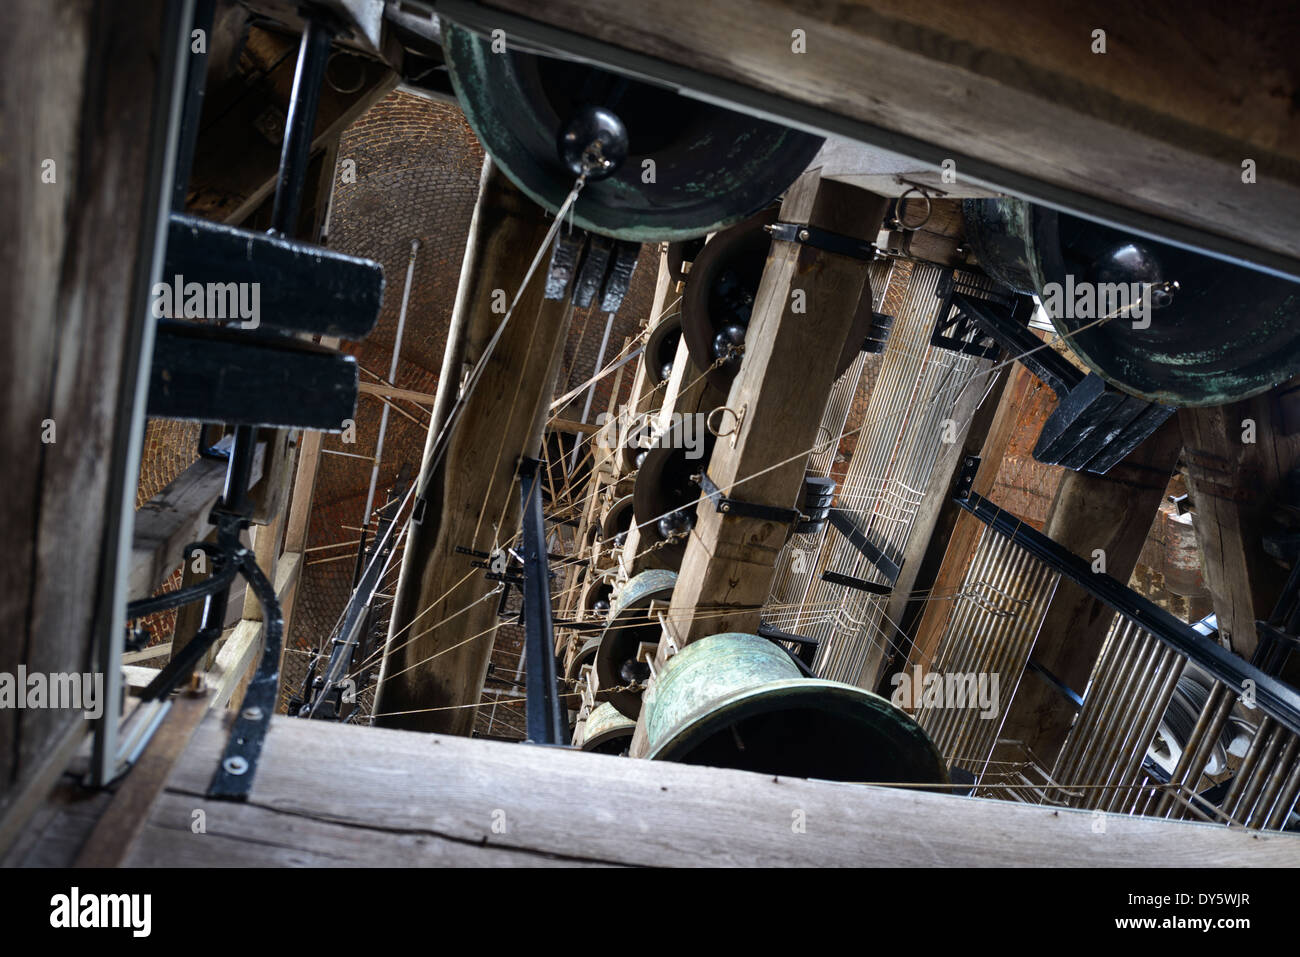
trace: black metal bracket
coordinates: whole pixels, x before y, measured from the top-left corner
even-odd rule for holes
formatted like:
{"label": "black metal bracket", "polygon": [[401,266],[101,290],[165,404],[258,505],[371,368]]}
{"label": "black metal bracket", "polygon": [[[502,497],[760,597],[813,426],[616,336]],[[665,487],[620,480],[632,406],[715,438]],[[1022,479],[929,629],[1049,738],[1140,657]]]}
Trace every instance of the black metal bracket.
{"label": "black metal bracket", "polygon": [[901,572],[901,562],[881,548],[873,541],[867,531],[862,528],[852,513],[840,508],[831,508],[828,517],[830,524],[848,539],[853,546],[871,562],[892,583],[896,582]]}
{"label": "black metal bracket", "polygon": [[931,345],[948,350],[986,359],[996,359],[1002,350],[999,344],[983,329],[976,323],[974,317],[959,308],[954,309],[954,297],[956,293],[956,281],[952,271],[941,278],[936,294],[940,301],[936,322],[930,338]]}
{"label": "black metal bracket", "polygon": [[1035,306],[1029,296],[1017,296],[1012,305],[1008,306],[954,291],[950,296],[951,303],[958,313],[973,322],[987,338],[993,341],[1010,356],[1014,356],[1060,398],[1078,386],[1086,376],[1062,355],[1049,347],[1030,330],[1027,324]]}
{"label": "black metal bracket", "polygon": [[764,227],[774,240],[800,244],[867,262],[873,261],[878,253],[874,243],[808,225],[783,222],[777,222]]}
{"label": "black metal bracket", "polygon": [[798,509],[770,506],[747,502],[725,496],[706,473],[702,472],[691,477],[701,489],[705,497],[714,504],[718,512],[737,517],[751,518],[793,525],[805,519]]}
{"label": "black metal bracket", "polygon": [[878,595],[888,595],[892,593],[892,586],[873,582],[846,574],[827,570],[822,573],[821,577],[823,581]]}

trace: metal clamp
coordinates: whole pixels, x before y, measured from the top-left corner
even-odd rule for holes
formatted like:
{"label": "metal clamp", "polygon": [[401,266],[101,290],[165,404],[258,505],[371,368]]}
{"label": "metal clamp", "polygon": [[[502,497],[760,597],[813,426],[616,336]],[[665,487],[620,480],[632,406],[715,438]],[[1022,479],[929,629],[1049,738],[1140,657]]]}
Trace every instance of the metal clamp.
{"label": "metal clamp", "polygon": [[700,486],[705,497],[713,502],[718,512],[738,517],[754,518],[784,524],[794,524],[807,518],[797,509],[770,506],[742,501],[724,496],[721,491],[705,472],[692,476],[692,480]]}
{"label": "metal clamp", "polygon": [[777,222],[763,227],[776,240],[800,244],[867,262],[873,261],[878,253],[874,243],[808,225]]}

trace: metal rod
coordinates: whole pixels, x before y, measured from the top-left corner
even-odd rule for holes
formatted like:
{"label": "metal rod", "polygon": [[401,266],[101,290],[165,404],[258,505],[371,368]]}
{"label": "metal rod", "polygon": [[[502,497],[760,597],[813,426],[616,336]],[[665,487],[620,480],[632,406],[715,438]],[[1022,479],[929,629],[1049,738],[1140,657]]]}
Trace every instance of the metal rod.
{"label": "metal rod", "polygon": [[271,228],[280,233],[291,236],[295,233],[317,115],[320,92],[330,52],[333,30],[320,17],[308,16],[302,35],[285,125],[280,161],[280,172],[273,205]]}
{"label": "metal rod", "polygon": [[522,509],[524,576],[522,612],[525,624],[525,640],[523,656],[525,660],[526,722],[528,740],[538,744],[562,744],[568,739],[568,734],[557,688],[557,672],[545,530],[542,511],[540,461],[525,457],[520,464],[520,492]]}

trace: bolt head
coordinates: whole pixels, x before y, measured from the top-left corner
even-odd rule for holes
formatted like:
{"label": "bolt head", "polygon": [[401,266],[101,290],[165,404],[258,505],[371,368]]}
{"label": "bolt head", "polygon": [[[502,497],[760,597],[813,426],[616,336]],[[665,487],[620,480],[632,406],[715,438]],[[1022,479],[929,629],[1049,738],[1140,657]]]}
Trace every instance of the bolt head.
{"label": "bolt head", "polygon": [[247,773],[249,765],[246,759],[240,756],[231,756],[224,760],[222,766],[227,773],[238,776]]}

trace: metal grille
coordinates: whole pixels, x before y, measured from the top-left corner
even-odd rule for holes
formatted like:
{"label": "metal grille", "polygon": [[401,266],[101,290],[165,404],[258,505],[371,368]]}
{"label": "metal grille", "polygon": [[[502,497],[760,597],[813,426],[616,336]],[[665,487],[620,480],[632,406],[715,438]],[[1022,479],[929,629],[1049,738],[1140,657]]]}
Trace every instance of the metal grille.
{"label": "metal grille", "polygon": [[975,775],[978,784],[987,773],[999,731],[1012,702],[1042,622],[1059,581],[1059,575],[998,534],[984,529],[940,641],[931,672],[942,682],[967,676],[987,682],[997,681],[989,710],[945,699],[937,706],[922,706],[916,717],[950,765],[959,765]]}
{"label": "metal grille", "polygon": [[[944,424],[965,388],[988,388],[987,376],[975,376],[989,361],[931,346],[929,340],[941,308],[940,287],[949,271],[937,265],[914,263],[874,383],[867,383],[870,395],[853,456],[836,504],[856,517],[871,539],[887,553],[901,555],[944,440]],[[869,681],[895,628],[884,620],[888,598],[820,580],[822,571],[831,570],[876,583],[889,583],[874,565],[837,532],[823,531],[813,536],[794,536],[780,558],[764,621],[781,629],[820,639],[814,668],[821,677],[855,683]],[[849,398],[860,384],[862,356],[835,387],[823,418],[823,434],[844,438]],[[975,296],[998,297],[997,285],[975,274],[958,274],[957,286]],[[879,262],[872,265],[872,289],[885,291],[891,265]],[[810,459],[810,471],[827,475],[833,450],[820,451]]]}

